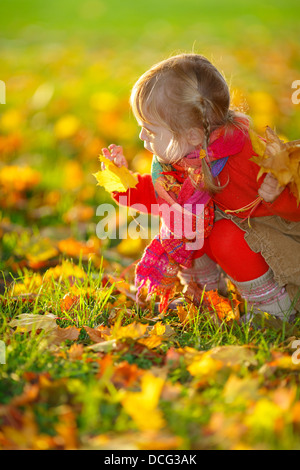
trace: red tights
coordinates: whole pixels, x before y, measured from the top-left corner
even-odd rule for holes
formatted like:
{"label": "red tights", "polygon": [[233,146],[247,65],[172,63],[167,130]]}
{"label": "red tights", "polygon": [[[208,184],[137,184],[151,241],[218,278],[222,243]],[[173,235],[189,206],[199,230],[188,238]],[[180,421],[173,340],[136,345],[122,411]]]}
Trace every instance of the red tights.
{"label": "red tights", "polygon": [[261,254],[253,252],[249,247],[244,238],[244,232],[239,228],[230,220],[223,219],[216,222],[209,237],[205,241],[203,248],[200,250],[201,256],[205,253],[221,267],[225,272],[229,276],[238,282],[250,281],[259,277],[266,273],[269,267]]}

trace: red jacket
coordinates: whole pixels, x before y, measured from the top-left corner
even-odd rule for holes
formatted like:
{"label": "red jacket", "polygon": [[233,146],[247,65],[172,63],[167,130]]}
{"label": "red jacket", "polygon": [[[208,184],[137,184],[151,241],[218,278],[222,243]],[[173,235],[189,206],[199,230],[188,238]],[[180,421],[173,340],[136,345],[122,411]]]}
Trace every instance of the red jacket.
{"label": "red jacket", "polygon": [[[260,169],[258,165],[250,160],[255,153],[252,147],[251,141],[249,135],[240,139],[240,131],[236,130],[233,138],[242,141],[242,147],[239,152],[230,155],[225,166],[219,176],[220,185],[225,187],[218,193],[213,196],[214,204],[223,211],[240,209],[256,200],[258,196],[258,191],[266,175],[263,175],[257,182],[257,176]],[[298,208],[296,199],[287,186],[284,190],[273,203],[268,203],[263,201],[251,212],[251,209],[240,213],[234,213],[232,214],[244,219],[248,217],[251,213],[251,217],[260,217],[273,215],[277,215],[287,220],[294,221],[300,221],[300,204]],[[144,175],[138,175],[139,182],[135,188],[129,190],[125,193],[114,193],[113,197],[118,203],[120,196],[128,196],[128,206],[138,203],[144,204],[147,208],[147,212],[151,212],[151,205],[157,204],[153,185],[151,175],[148,174]],[[223,141],[217,139],[212,145],[217,149],[219,144],[223,145]],[[231,141],[231,147],[236,149],[239,146],[235,146]],[[223,151],[226,157],[226,147]],[[157,214],[156,209],[152,213]]]}

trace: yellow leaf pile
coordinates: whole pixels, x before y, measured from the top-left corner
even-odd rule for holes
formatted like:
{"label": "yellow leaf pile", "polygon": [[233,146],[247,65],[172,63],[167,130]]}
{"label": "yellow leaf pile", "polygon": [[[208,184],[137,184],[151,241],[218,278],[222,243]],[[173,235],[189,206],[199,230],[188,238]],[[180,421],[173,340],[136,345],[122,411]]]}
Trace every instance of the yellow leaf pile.
{"label": "yellow leaf pile", "polygon": [[265,139],[261,139],[255,132],[250,131],[250,136],[253,148],[258,155],[251,159],[261,167],[257,178],[258,179],[265,173],[270,173],[277,179],[280,186],[284,186],[289,185],[291,191],[297,199],[299,205],[300,200],[300,140],[284,143],[269,126],[267,127],[265,133]]}
{"label": "yellow leaf pile", "polygon": [[115,191],[122,192],[126,192],[128,188],[134,188],[138,182],[137,176],[135,176],[124,166],[120,168],[118,167],[111,161],[102,155],[101,154],[99,158],[101,163],[104,163],[105,169],[101,171],[94,174],[94,175],[98,182],[98,185],[104,187],[106,191],[111,192]]}
{"label": "yellow leaf pile", "polygon": [[161,429],[165,424],[162,412],[158,407],[159,400],[164,383],[164,379],[160,377],[156,377],[148,371],[141,379],[141,392],[127,392],[122,400],[122,404],[125,410],[132,418],[139,429],[143,431],[151,430],[152,431]]}

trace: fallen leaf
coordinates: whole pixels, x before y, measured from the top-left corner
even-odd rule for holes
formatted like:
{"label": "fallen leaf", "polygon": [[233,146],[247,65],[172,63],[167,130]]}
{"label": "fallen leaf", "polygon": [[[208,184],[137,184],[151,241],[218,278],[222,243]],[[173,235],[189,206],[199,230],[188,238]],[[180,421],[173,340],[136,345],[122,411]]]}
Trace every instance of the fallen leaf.
{"label": "fallen leaf", "polygon": [[86,347],[87,350],[91,350],[95,352],[108,352],[114,349],[116,349],[117,345],[117,341],[114,339],[106,341],[100,343],[96,343],[92,345]]}
{"label": "fallen leaf", "polygon": [[231,345],[226,346],[221,346],[213,348],[209,350],[209,354],[210,354],[212,358],[222,361],[224,365],[231,367],[237,365],[243,365],[241,364],[250,365],[257,365],[257,361],[255,358],[255,354],[252,350],[245,346]]}
{"label": "fallen leaf", "polygon": [[203,305],[207,307],[211,310],[211,307],[215,311],[219,319],[228,322],[232,320],[238,320],[240,317],[238,304],[239,306],[240,302],[235,298],[230,300],[222,296],[216,291],[207,291],[209,292],[204,292]]}
{"label": "fallen leaf", "polygon": [[13,328],[16,327],[18,331],[26,332],[27,331],[29,332],[33,330],[42,329],[47,332],[52,330],[57,327],[56,320],[57,317],[50,313],[44,315],[34,314],[22,314],[18,315],[16,319],[12,320],[8,325]]}
{"label": "fallen leaf", "polygon": [[117,365],[114,369],[113,375],[111,379],[114,385],[121,387],[129,387],[135,383],[136,381],[144,372],[139,369],[136,364],[129,364],[126,360]]}
{"label": "fallen leaf", "polygon": [[209,378],[214,376],[218,371],[222,369],[223,365],[222,362],[211,357],[209,353],[203,353],[196,357],[195,359],[187,368],[191,375],[203,378]]}
{"label": "fallen leaf", "polygon": [[83,353],[84,349],[82,344],[75,344],[77,343],[73,344],[72,345],[68,351],[68,356],[70,360],[81,360],[82,358]]}
{"label": "fallen leaf", "polygon": [[47,338],[47,342],[53,344],[58,345],[62,343],[63,341],[70,340],[74,341],[78,339],[80,333],[80,329],[79,329],[74,326],[70,326],[66,328],[62,328],[57,325],[56,324],[56,328],[52,331],[50,336]]}
{"label": "fallen leaf", "polygon": [[139,430],[143,431],[150,430],[158,430],[165,426],[165,422],[162,413],[157,407],[164,383],[164,379],[155,376],[149,372],[146,372],[141,379],[141,392],[126,392],[124,397],[122,400],[122,404],[127,414],[132,418]]}
{"label": "fallen leaf", "polygon": [[105,326],[101,325],[100,325],[95,328],[87,327],[89,326],[84,326],[85,331],[86,331],[90,338],[90,339],[96,343],[103,342],[109,337],[111,336],[111,329]]}
{"label": "fallen leaf", "polygon": [[145,335],[148,325],[149,324],[143,324],[135,322],[123,327],[118,325],[117,325],[113,328],[111,336],[117,340],[123,339],[126,338],[136,339],[140,338]]}
{"label": "fallen leaf", "polygon": [[60,303],[60,307],[62,312],[67,312],[71,310],[74,306],[78,305],[80,300],[80,296],[78,295],[73,295],[69,293],[67,293],[63,298]]}
{"label": "fallen leaf", "polygon": [[163,339],[161,336],[153,335],[146,338],[142,338],[138,340],[139,343],[144,345],[145,346],[150,349],[153,349],[157,347],[162,343]]}

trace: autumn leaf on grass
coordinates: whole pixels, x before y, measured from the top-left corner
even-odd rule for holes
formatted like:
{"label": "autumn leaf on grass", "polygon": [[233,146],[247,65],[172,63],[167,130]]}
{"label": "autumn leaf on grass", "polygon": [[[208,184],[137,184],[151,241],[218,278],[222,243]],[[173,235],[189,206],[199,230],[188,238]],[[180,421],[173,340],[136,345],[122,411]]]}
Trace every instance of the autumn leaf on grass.
{"label": "autumn leaf on grass", "polygon": [[199,319],[199,310],[195,304],[192,303],[185,305],[178,305],[177,308],[177,313],[180,323],[183,325],[190,322],[192,323],[194,319],[195,320]]}
{"label": "autumn leaf on grass", "polygon": [[111,276],[113,275],[108,274],[108,281],[113,285],[114,283],[114,288],[119,292],[135,302],[136,300],[136,295],[132,292],[130,290],[130,284],[126,282],[123,278],[117,277]]}
{"label": "autumn leaf on grass", "polygon": [[257,365],[257,362],[255,358],[255,354],[251,349],[244,346],[232,345],[222,346],[213,348],[207,351],[199,351],[189,348],[185,348],[183,351],[185,359],[188,365],[187,369],[188,369],[192,376],[210,377],[214,376],[218,371],[225,367],[231,367],[235,368],[244,365]]}
{"label": "autumn leaf on grass", "polygon": [[16,319],[12,320],[9,324],[10,327],[16,327],[18,331],[27,332],[41,330],[45,331],[47,334],[47,340],[49,344],[57,344],[57,345],[66,340],[75,340],[79,337],[80,330],[73,326],[66,328],[62,328],[57,325],[56,321],[57,317],[50,313],[44,315],[34,314],[20,314]]}
{"label": "autumn leaf on grass", "polygon": [[194,360],[187,368],[191,375],[207,379],[215,376],[218,371],[222,369],[223,365],[222,362],[211,357],[209,353],[203,352],[196,356]]}
{"label": "autumn leaf on grass", "polygon": [[62,328],[57,325],[56,328],[51,331],[51,333],[47,339],[48,343],[54,344],[57,345],[61,344],[63,341],[70,340],[74,341],[78,339],[80,333],[80,329],[79,329],[74,326],[70,326],[66,328]]}
{"label": "autumn leaf on grass", "polygon": [[13,328],[17,326],[17,330],[23,332],[29,332],[33,330],[42,329],[47,332],[56,328],[57,326],[56,319],[57,317],[50,313],[44,315],[34,314],[21,314],[15,319],[10,322],[9,326]]}
{"label": "autumn leaf on grass", "polygon": [[145,345],[147,348],[152,349],[156,348],[158,346],[164,341],[172,339],[172,337],[176,335],[176,332],[169,325],[165,325],[160,321],[150,328],[148,332],[149,336],[147,336],[138,340],[139,343]]}
{"label": "autumn leaf on grass", "polygon": [[93,328],[86,326],[84,326],[84,328],[87,333],[92,341],[96,343],[103,342],[109,337],[111,336],[111,329],[103,325],[99,325],[95,328]]}
{"label": "autumn leaf on grass", "polygon": [[209,292],[204,292],[203,305],[210,309],[208,310],[214,309],[213,310],[217,315],[219,320],[228,322],[232,320],[238,320],[240,317],[238,304],[240,303],[235,297],[231,300],[227,299],[222,296],[216,291],[207,291]]}
{"label": "autumn leaf on grass", "polygon": [[135,176],[124,166],[120,168],[115,165],[115,164],[105,157],[102,154],[99,158],[101,163],[105,163],[105,169],[97,173],[93,174],[97,180],[99,186],[104,186],[105,190],[111,193],[112,191],[126,192],[128,188],[134,188],[138,182],[137,176]]}
{"label": "autumn leaf on grass", "polygon": [[280,186],[284,186],[289,185],[292,192],[297,199],[299,204],[300,198],[300,140],[284,143],[269,126],[267,127],[265,133],[265,140],[261,139],[254,131],[250,131],[250,137],[253,149],[258,154],[251,159],[261,167],[257,177],[258,180],[264,173],[270,173],[277,179]]}
{"label": "autumn leaf on grass", "polygon": [[237,365],[257,365],[257,361],[255,358],[255,352],[249,348],[245,346],[233,345],[226,346],[220,346],[213,348],[209,351],[210,356],[214,359],[223,362],[223,364],[229,367],[233,367]]}
{"label": "autumn leaf on grass", "polygon": [[115,366],[112,378],[111,379],[115,386],[126,388],[134,384],[140,376],[144,374],[144,372],[138,368],[136,364],[130,364],[126,361],[124,361]]}
{"label": "autumn leaf on grass", "polygon": [[132,323],[126,326],[122,326],[116,325],[113,329],[111,338],[115,338],[117,340],[128,338],[135,340],[144,336],[146,332],[148,325],[149,324],[143,324],[135,322]]}
{"label": "autumn leaf on grass", "polygon": [[73,307],[78,306],[78,305],[80,301],[80,296],[78,295],[72,295],[69,293],[67,293],[63,298],[60,303],[60,307],[62,312],[66,312],[70,311]]}
{"label": "autumn leaf on grass", "polygon": [[144,431],[150,430],[155,431],[161,429],[165,424],[161,410],[157,408],[164,383],[164,379],[155,376],[149,372],[146,372],[141,379],[141,392],[126,392],[124,397],[122,400],[122,404],[127,414],[132,418],[139,430]]}

